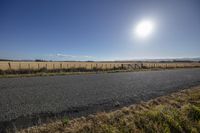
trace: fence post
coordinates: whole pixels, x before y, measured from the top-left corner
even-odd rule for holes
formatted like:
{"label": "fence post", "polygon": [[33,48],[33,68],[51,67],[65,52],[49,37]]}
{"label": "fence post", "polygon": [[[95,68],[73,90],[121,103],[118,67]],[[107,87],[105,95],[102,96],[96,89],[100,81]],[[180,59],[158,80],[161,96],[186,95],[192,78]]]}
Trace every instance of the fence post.
{"label": "fence post", "polygon": [[9,61],[8,63],[10,71],[11,69],[11,65]]}
{"label": "fence post", "polygon": [[19,69],[21,69],[21,63],[19,63]]}
{"label": "fence post", "polygon": [[28,68],[30,71],[30,64],[28,64]]}
{"label": "fence post", "polygon": [[40,68],[40,64],[38,62],[38,71]]}

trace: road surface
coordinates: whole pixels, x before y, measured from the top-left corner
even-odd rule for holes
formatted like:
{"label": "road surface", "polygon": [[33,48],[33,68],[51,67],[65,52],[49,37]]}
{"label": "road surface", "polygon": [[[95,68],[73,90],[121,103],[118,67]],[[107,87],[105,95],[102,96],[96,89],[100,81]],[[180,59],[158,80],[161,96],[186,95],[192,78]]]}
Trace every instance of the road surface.
{"label": "road surface", "polygon": [[118,73],[101,74],[61,76],[39,77],[13,78],[0,78],[0,125],[2,129],[8,126],[13,126],[13,122],[16,127],[33,125],[47,120],[47,118],[64,115],[68,115],[70,117],[79,116],[104,110],[109,110],[117,107],[136,103],[142,100],[145,101],[159,96],[164,95],[192,86],[200,84],[200,69],[196,68],[197,69],[179,69],[173,70],[153,71],[149,71]]}

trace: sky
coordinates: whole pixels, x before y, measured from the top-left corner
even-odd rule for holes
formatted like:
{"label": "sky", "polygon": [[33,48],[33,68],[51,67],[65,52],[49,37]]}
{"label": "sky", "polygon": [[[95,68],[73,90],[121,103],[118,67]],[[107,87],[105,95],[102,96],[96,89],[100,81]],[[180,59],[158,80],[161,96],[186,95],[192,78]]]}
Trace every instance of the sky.
{"label": "sky", "polygon": [[[121,60],[144,59],[165,58],[200,57],[200,0],[0,0],[0,59],[24,59],[67,60],[78,60],[82,61],[93,60]],[[150,35],[146,38],[139,38],[134,32],[137,25],[144,20],[151,20],[154,24],[154,29]]]}

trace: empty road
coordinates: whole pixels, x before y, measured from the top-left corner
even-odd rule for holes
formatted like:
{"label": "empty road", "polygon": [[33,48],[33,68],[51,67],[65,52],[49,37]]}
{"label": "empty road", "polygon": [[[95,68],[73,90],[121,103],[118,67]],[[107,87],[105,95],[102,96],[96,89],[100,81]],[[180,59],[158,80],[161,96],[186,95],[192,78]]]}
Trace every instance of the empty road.
{"label": "empty road", "polygon": [[70,116],[79,116],[98,111],[111,109],[120,106],[136,103],[142,100],[146,100],[180,90],[191,86],[200,84],[200,69],[196,68],[197,69],[182,69],[158,71],[148,71],[120,73],[97,74],[85,75],[56,76],[44,77],[10,78],[0,78],[0,125],[2,129],[9,125],[9,122],[15,123],[19,127],[25,123],[29,125],[31,121],[34,124],[40,121],[39,117],[43,118],[61,114],[67,114]]}

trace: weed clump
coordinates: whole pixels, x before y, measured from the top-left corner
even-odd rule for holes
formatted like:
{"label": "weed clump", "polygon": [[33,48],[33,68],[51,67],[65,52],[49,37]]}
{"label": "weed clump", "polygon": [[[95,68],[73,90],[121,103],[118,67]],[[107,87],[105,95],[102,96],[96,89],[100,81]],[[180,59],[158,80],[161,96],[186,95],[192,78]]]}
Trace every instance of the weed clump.
{"label": "weed clump", "polygon": [[62,120],[62,122],[63,126],[69,124],[69,118],[65,116]]}
{"label": "weed clump", "polygon": [[199,121],[200,119],[200,108],[194,105],[190,105],[188,111],[188,116],[191,120],[195,121]]}

